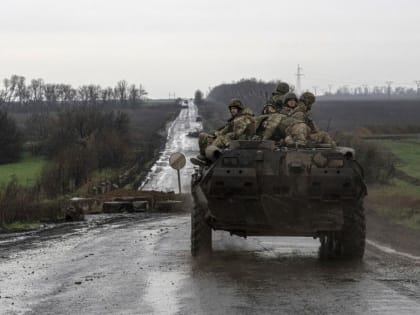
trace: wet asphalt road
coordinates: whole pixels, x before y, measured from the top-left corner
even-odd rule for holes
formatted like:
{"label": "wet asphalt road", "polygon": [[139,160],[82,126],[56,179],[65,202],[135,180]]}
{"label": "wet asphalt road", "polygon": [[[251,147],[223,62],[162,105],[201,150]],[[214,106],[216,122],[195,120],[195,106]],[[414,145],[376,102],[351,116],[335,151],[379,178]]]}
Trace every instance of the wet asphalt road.
{"label": "wet asphalt road", "polygon": [[[189,215],[184,213],[172,214],[145,213],[139,214],[90,215],[85,222],[52,226],[45,230],[14,235],[0,235],[0,314],[257,314],[420,314],[420,257],[398,254],[385,247],[379,247],[370,241],[363,263],[333,262],[318,260],[318,241],[310,238],[237,238],[223,232],[214,233],[214,253],[208,257],[197,260],[191,258],[189,243],[190,224]],[[191,103],[169,127],[168,143],[161,158],[153,168],[143,189],[176,190],[176,177],[165,161],[172,151],[184,151],[189,157],[196,153],[196,140],[185,137],[186,132],[197,127],[195,106]],[[189,163],[182,173],[183,190],[187,190],[192,167]]]}
{"label": "wet asphalt road", "polygon": [[249,238],[245,240],[220,231],[214,234],[214,251],[211,256],[197,260],[191,258],[189,248],[189,214],[132,214],[134,215],[89,216],[88,222],[71,224],[16,240],[13,246],[2,239],[0,266],[0,314],[170,314],[292,314],[420,314],[420,261],[384,252],[369,246],[363,263],[330,262],[317,259],[318,241],[307,238]]}
{"label": "wet asphalt road", "polygon": [[172,153],[181,152],[186,156],[186,165],[181,171],[181,186],[182,192],[190,192],[190,179],[195,167],[190,163],[190,158],[197,155],[198,147],[197,138],[187,136],[189,132],[193,132],[202,129],[202,125],[201,121],[197,121],[198,114],[198,110],[193,102],[189,102],[188,108],[183,108],[178,116],[169,126],[167,132],[167,141],[164,149],[160,154],[158,161],[152,167],[146,179],[139,189],[145,190],[151,190],[174,191],[178,192],[178,184],[176,171],[169,166],[169,158]]}

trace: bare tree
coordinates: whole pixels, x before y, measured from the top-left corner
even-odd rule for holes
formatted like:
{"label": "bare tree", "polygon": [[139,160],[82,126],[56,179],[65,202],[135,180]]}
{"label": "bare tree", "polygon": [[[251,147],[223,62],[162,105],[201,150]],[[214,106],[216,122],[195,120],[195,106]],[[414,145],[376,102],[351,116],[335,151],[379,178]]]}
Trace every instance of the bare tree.
{"label": "bare tree", "polygon": [[131,104],[135,104],[139,99],[140,95],[139,91],[136,86],[137,85],[133,84],[129,86],[128,91],[128,97]]}
{"label": "bare tree", "polygon": [[97,100],[99,99],[101,88],[99,85],[95,85],[91,84],[92,85],[88,85],[88,99],[90,103],[95,104],[96,104]]}
{"label": "bare tree", "polygon": [[41,79],[32,79],[30,85],[28,86],[29,94],[29,99],[32,101],[37,103],[42,101],[44,97],[44,81]]}
{"label": "bare tree", "polygon": [[142,97],[146,96],[148,93],[144,88],[142,84],[140,84],[139,87],[139,98],[142,99]]}
{"label": "bare tree", "polygon": [[128,84],[127,81],[123,80],[119,81],[118,81],[116,86],[115,89],[115,95],[119,100],[119,101],[123,102],[127,100],[127,88]]}
{"label": "bare tree", "polygon": [[45,98],[48,103],[56,103],[58,98],[56,84],[46,84],[45,87]]}

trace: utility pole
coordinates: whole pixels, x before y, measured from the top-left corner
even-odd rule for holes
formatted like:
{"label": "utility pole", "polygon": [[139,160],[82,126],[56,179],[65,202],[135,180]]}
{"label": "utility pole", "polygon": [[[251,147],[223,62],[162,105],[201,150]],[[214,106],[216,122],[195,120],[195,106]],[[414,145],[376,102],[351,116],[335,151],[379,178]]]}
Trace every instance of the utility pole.
{"label": "utility pole", "polygon": [[387,87],[387,93],[389,99],[391,96],[391,86],[393,83],[393,81],[386,81]]}
{"label": "utility pole", "polygon": [[314,94],[316,97],[317,95],[317,86],[313,86]]}
{"label": "utility pole", "polygon": [[297,77],[296,86],[296,93],[299,94],[301,93],[301,78],[304,74],[301,71],[302,69],[298,63],[296,77]]}
{"label": "utility pole", "polygon": [[329,94],[332,95],[332,87],[333,85],[332,84],[328,84],[328,86]]}
{"label": "utility pole", "polygon": [[415,80],[417,81],[413,81],[416,83],[417,87],[417,96],[420,97],[420,80]]}
{"label": "utility pole", "polygon": [[363,93],[364,95],[368,95],[369,94],[368,91],[369,93],[368,89],[368,85],[366,84],[361,85],[363,86]]}

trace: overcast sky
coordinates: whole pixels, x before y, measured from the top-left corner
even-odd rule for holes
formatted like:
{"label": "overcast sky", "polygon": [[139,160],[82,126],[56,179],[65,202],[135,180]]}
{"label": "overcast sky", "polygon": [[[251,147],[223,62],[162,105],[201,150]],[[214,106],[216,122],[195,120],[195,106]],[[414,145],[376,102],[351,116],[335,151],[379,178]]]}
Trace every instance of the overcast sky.
{"label": "overcast sky", "polygon": [[265,80],[282,79],[294,84],[297,64],[301,64],[305,75],[302,82],[303,88],[310,89],[314,86],[326,89],[329,83],[335,86],[356,84],[383,85],[390,79],[396,85],[414,86],[413,80],[420,80],[420,1],[412,0],[293,0],[225,1],[217,0],[66,0],[2,0],[0,12],[0,79],[8,77],[12,74],[24,75],[28,78],[43,78],[46,82],[69,83],[75,86],[92,83],[104,86],[113,85],[120,79],[143,85],[152,97],[167,97],[169,92],[189,98],[198,88],[204,91],[220,83],[252,77]]}

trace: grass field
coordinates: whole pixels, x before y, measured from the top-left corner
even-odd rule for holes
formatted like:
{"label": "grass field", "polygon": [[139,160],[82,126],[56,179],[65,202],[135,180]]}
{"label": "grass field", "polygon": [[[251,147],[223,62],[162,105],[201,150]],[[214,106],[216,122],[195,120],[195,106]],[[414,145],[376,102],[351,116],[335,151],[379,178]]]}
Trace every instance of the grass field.
{"label": "grass field", "polygon": [[373,186],[369,187],[369,194],[366,199],[367,207],[388,218],[392,221],[410,228],[420,230],[420,186],[416,186],[401,180],[393,179],[389,185],[377,186]]}
{"label": "grass field", "polygon": [[414,138],[412,139],[388,140],[376,140],[374,141],[384,146],[388,149],[399,159],[399,163],[397,163],[397,168],[401,170],[407,174],[413,177],[420,179],[420,138]]}
{"label": "grass field", "polygon": [[44,158],[31,156],[26,154],[20,162],[0,165],[0,185],[6,184],[11,180],[12,176],[16,176],[19,183],[23,185],[30,185],[34,184],[46,162]]}
{"label": "grass field", "polygon": [[[390,185],[378,186],[369,187],[369,194],[366,200],[369,207],[381,214],[387,217],[394,222],[410,228],[420,230],[420,187],[399,179],[393,178],[389,184]],[[373,140],[384,146],[392,152],[398,159],[397,168],[402,171],[411,176],[420,179],[420,139],[415,138],[411,139],[390,140]]]}

